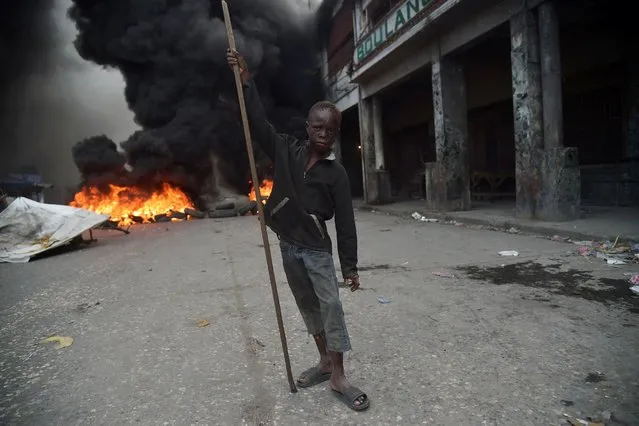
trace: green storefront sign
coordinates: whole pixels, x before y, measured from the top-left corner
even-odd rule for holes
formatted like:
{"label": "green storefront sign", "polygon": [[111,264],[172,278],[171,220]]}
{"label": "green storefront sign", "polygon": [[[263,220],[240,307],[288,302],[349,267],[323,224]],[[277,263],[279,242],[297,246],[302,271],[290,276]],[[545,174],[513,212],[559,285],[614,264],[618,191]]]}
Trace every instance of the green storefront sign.
{"label": "green storefront sign", "polygon": [[375,29],[359,42],[355,50],[355,64],[360,63],[368,57],[379,46],[387,41],[394,34],[403,28],[410,22],[415,19],[417,15],[435,0],[406,0],[378,25]]}

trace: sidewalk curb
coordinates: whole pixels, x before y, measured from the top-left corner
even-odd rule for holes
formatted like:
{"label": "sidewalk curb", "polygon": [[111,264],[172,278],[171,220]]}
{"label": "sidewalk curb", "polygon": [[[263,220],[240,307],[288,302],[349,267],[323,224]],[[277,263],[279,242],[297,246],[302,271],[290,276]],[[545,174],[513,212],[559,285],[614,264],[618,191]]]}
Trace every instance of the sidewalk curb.
{"label": "sidewalk curb", "polygon": [[[462,218],[446,213],[429,211],[424,209],[414,209],[410,211],[405,210],[401,211],[385,208],[385,205],[377,205],[359,204],[354,207],[357,210],[384,214],[392,216],[399,217],[415,221],[411,216],[412,212],[417,212],[427,217],[440,220],[440,224],[448,224],[446,222],[455,222],[463,224],[485,226],[489,227],[494,231],[509,233],[509,229],[515,228],[519,231],[518,234],[527,234],[551,238],[557,235],[563,238],[567,238],[578,241],[583,241],[590,240],[599,241],[614,240],[616,236],[609,236],[573,231],[560,230],[542,226],[523,224],[515,220],[510,221],[495,219]],[[627,237],[622,235],[619,240],[627,240]]]}

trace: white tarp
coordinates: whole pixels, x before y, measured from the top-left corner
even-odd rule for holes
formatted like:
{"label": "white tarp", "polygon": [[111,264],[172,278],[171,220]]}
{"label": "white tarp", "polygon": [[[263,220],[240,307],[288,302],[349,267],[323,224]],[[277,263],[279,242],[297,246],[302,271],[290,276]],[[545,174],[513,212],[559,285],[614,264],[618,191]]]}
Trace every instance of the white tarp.
{"label": "white tarp", "polygon": [[86,231],[107,221],[109,215],[100,215],[90,211],[62,205],[46,204],[36,202],[27,198],[21,197],[14,200],[4,211],[0,212],[0,262],[11,263],[23,263],[28,262],[30,258],[38,254],[65,244]]}

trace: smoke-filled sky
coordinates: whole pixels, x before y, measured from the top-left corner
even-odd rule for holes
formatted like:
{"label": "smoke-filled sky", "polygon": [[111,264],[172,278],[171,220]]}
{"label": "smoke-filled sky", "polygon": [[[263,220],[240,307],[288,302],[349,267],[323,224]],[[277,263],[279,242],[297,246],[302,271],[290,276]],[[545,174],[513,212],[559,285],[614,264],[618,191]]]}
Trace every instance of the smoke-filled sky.
{"label": "smoke-filled sky", "polygon": [[[19,2],[3,2],[0,11],[2,57],[14,66],[0,70],[0,142],[0,173],[25,165],[35,165],[60,191],[77,184],[80,179],[72,161],[71,147],[82,139],[103,134],[117,143],[123,142],[129,162],[140,171],[156,172],[165,167],[201,173],[208,165],[201,162],[206,150],[212,149],[223,158],[231,178],[237,184],[243,183],[246,166],[231,74],[226,67],[224,56],[226,41],[219,3],[215,0],[72,0],[26,0]],[[240,51],[246,56],[272,120],[283,131],[303,131],[303,121],[306,108],[324,95],[315,69],[318,50],[315,18],[308,11],[308,0],[234,0],[230,2]],[[70,6],[73,22],[65,16]]]}
{"label": "smoke-filled sky", "polygon": [[0,49],[3,65],[0,74],[0,176],[24,165],[37,167],[47,180],[57,186],[48,199],[61,202],[66,188],[77,185],[79,176],[70,154],[72,145],[88,135],[104,133],[115,140],[123,140],[138,127],[133,121],[133,115],[129,110],[124,99],[124,82],[119,72],[105,70],[80,58],[72,43],[77,32],[73,23],[65,16],[72,0],[24,0],[12,2],[3,1],[0,7]]}
{"label": "smoke-filled sky", "polygon": [[[160,178],[181,185],[194,197],[210,200],[215,194],[216,184],[211,184],[211,152],[219,158],[220,171],[231,188],[241,194],[248,192],[248,164],[232,75],[226,63],[225,54],[228,44],[219,0],[125,0],[117,2],[102,0],[74,0],[70,13],[80,32],[74,46],[85,60],[122,71],[126,84],[125,97],[141,128],[121,144],[133,172],[124,178],[128,183],[132,177],[141,183]],[[238,49],[247,61],[270,119],[279,131],[304,136],[304,123],[308,107],[324,97],[319,65],[318,18],[325,13],[311,13],[308,3],[295,0],[234,0],[229,3]],[[122,174],[116,170],[108,171],[108,165],[119,166],[120,162],[114,161],[112,144],[102,138],[90,138],[74,149],[74,156],[88,183],[103,184],[105,175]],[[324,11],[331,2],[325,2],[320,11]]]}

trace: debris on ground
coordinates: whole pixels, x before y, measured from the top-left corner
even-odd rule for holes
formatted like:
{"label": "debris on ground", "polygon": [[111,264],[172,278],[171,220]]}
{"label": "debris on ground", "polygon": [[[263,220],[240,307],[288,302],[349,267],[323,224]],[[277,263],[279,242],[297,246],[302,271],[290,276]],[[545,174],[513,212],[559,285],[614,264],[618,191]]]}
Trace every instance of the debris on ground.
{"label": "debris on ground", "polygon": [[202,319],[197,321],[197,326],[198,328],[202,328],[206,327],[210,325],[210,323],[208,320]]}
{"label": "debris on ground", "polygon": [[498,253],[500,256],[509,257],[515,257],[519,256],[519,252],[514,250],[506,250]]}
{"label": "debris on ground", "polygon": [[606,378],[605,374],[599,371],[595,371],[597,372],[592,372],[587,375],[585,379],[586,384],[587,383],[598,383],[606,380]]}
{"label": "debris on ground", "polygon": [[595,422],[587,420],[581,419],[564,414],[564,416],[570,425],[575,426],[605,426],[605,423],[601,422]]}
{"label": "debris on ground", "polygon": [[379,296],[377,299],[380,304],[390,304],[391,302],[391,301],[382,296]]}
{"label": "debris on ground", "polygon": [[36,256],[53,250],[59,247],[63,247],[82,240],[82,234],[106,222],[110,216],[97,214],[91,211],[60,205],[40,203],[20,196],[5,208],[0,214],[0,263],[26,263]]}
{"label": "debris on ground", "polygon": [[635,254],[635,249],[639,248],[637,244],[624,243],[619,241],[619,236],[613,241],[606,241],[602,242],[592,241],[572,241],[572,243],[578,246],[577,251],[579,255],[586,257],[594,257],[598,259],[605,260],[608,265],[623,265],[632,262],[639,262],[639,253]]}
{"label": "debris on ground", "polygon": [[418,212],[414,212],[411,216],[413,219],[424,222],[435,223],[439,222],[439,220],[435,218],[427,218],[419,213]]}
{"label": "debris on ground", "polygon": [[595,416],[589,417],[583,419],[571,416],[567,414],[563,414],[569,424],[573,426],[604,426],[610,422],[613,418],[613,413],[606,410]]}
{"label": "debris on ground", "polygon": [[453,273],[444,271],[436,271],[432,272],[432,275],[443,278],[456,278],[456,277]]}
{"label": "debris on ground", "polygon": [[73,338],[71,337],[59,336],[55,335],[57,336],[52,336],[47,338],[42,341],[43,344],[50,343],[58,343],[55,347],[56,349],[60,349],[68,347],[72,345],[73,343]]}

